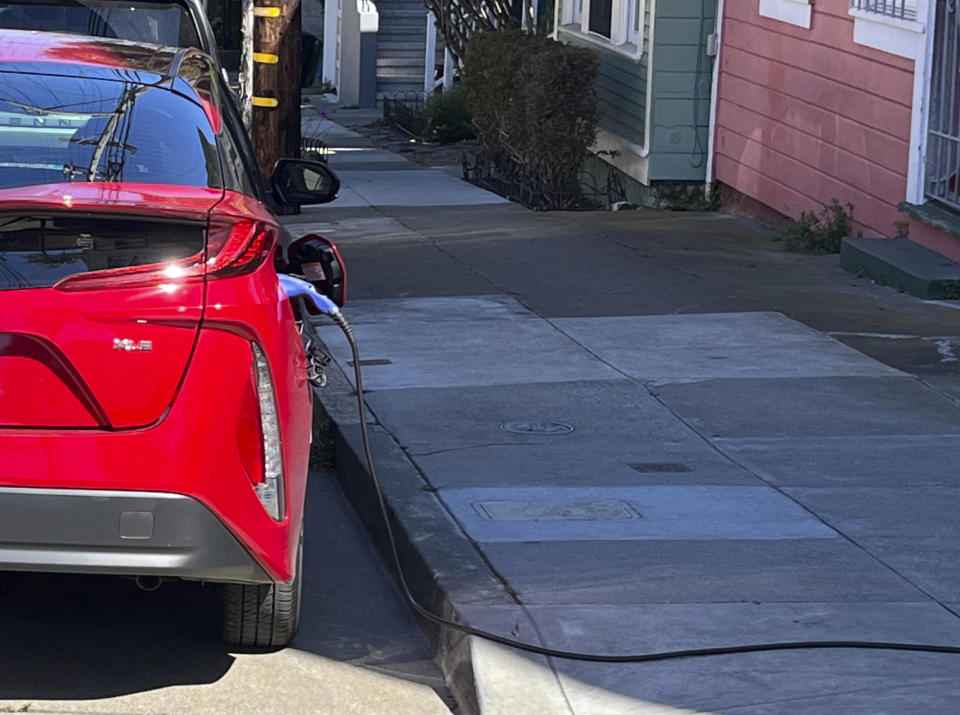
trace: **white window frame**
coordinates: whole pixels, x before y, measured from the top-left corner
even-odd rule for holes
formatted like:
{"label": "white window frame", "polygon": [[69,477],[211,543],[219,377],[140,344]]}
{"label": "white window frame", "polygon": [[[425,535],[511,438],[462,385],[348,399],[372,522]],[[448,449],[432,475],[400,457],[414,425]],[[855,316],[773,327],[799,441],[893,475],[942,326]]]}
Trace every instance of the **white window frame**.
{"label": "white window frame", "polygon": [[574,34],[591,43],[634,59],[639,59],[643,53],[643,20],[648,0],[612,0],[611,17],[611,38],[589,31],[590,0],[561,0],[562,6],[560,29],[565,32]]}
{"label": "white window frame", "polygon": [[759,12],[760,16],[773,19],[807,29],[811,27],[812,8],[809,0],[759,0]]}
{"label": "white window frame", "polygon": [[854,30],[853,39],[855,43],[911,59],[917,60],[926,50],[925,23],[920,20],[927,17],[928,3],[924,0],[914,0],[916,20],[901,19],[869,10],[858,10],[855,6],[855,0],[851,0],[849,13],[854,19]]}

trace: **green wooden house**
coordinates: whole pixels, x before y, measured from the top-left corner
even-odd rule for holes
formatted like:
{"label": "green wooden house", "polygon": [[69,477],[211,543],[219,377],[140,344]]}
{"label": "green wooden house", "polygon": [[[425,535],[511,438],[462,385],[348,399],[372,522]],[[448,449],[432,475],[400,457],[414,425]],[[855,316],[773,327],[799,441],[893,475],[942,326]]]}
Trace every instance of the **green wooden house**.
{"label": "green wooden house", "polygon": [[601,112],[600,131],[594,148],[599,157],[626,174],[630,200],[647,202],[669,185],[705,181],[708,152],[708,136],[713,65],[716,0],[555,0],[555,39],[596,50],[600,64],[596,88]]}

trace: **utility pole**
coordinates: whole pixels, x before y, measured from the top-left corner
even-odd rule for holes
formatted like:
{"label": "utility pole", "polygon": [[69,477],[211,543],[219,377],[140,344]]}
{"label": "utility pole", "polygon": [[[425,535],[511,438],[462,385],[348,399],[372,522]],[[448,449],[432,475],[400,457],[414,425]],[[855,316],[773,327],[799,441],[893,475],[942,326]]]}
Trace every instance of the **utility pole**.
{"label": "utility pole", "polygon": [[268,182],[277,159],[287,157],[298,157],[300,148],[300,115],[302,63],[301,54],[301,21],[300,0],[244,0],[243,48],[242,69],[244,76],[243,89],[244,119],[248,126],[261,170]]}

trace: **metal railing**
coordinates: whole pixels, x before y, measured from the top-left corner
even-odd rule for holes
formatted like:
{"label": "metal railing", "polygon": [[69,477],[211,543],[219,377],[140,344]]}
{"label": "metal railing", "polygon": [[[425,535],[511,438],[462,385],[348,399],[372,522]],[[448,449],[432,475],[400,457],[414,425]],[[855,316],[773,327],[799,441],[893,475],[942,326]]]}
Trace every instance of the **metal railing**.
{"label": "metal railing", "polygon": [[425,129],[424,110],[427,94],[422,92],[408,92],[404,93],[389,93],[382,98],[383,114],[384,120],[414,137],[422,137]]}
{"label": "metal railing", "polygon": [[905,20],[916,20],[917,16],[917,0],[851,0],[851,6],[858,10],[874,13]]}
{"label": "metal railing", "polygon": [[453,85],[455,69],[455,63],[453,55],[447,47],[443,44],[444,56],[442,71],[436,63],[437,42],[443,43],[442,38],[438,36],[435,17],[433,12],[428,11],[426,17],[425,54],[424,81],[424,91],[430,93],[440,87],[448,91]]}
{"label": "metal railing", "polygon": [[936,12],[933,59],[931,73],[926,165],[926,181],[925,192],[928,197],[960,210],[960,11],[957,0],[936,0]]}

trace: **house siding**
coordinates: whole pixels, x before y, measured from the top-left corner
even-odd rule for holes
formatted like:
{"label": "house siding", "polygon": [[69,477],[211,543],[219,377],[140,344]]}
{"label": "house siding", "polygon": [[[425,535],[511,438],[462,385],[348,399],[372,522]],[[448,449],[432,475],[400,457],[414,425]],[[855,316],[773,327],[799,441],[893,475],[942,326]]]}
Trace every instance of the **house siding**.
{"label": "house siding", "polygon": [[651,180],[679,180],[700,181],[704,180],[707,154],[713,58],[706,55],[705,39],[714,30],[717,0],[660,0],[657,4],[654,37],[653,109],[649,175]]}
{"label": "house siding", "polygon": [[639,59],[632,59],[621,54],[604,49],[560,28],[559,39],[565,43],[594,50],[598,57],[599,63],[596,88],[600,113],[600,127],[642,147],[644,142],[647,88],[647,63],[649,55],[647,42],[649,25],[649,11],[644,21],[644,51]]}
{"label": "house siding", "polygon": [[[817,211],[834,199],[854,205],[855,229],[867,236],[893,236],[895,223],[908,220],[896,207],[906,197],[913,86],[913,61],[854,43],[848,0],[818,0],[814,5],[810,30],[759,16],[757,0],[726,2],[717,103],[715,147],[715,175],[718,180],[792,218],[807,210]],[[910,237],[939,251],[960,255],[960,243],[916,221],[910,221]]]}

